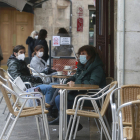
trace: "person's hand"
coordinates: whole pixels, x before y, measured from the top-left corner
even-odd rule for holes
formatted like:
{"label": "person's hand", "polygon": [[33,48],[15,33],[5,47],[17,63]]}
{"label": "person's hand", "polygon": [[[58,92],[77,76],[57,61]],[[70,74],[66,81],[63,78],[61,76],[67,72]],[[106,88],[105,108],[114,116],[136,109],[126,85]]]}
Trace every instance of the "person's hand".
{"label": "person's hand", "polygon": [[70,87],[74,86],[75,84],[75,82],[71,81],[67,83]]}

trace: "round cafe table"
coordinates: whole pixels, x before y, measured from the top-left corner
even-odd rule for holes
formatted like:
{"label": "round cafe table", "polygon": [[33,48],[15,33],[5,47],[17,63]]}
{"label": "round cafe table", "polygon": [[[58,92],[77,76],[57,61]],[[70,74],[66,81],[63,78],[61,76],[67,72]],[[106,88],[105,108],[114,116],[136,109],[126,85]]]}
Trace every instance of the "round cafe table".
{"label": "round cafe table", "polygon": [[70,90],[79,90],[77,91],[84,90],[95,90],[99,89],[99,86],[97,85],[81,84],[75,84],[72,86],[70,86],[66,84],[61,84],[63,85],[52,85],[53,88],[60,88],[60,107],[59,122],[59,140],[61,140],[65,139],[67,128],[67,117],[66,113],[67,107],[67,91]]}

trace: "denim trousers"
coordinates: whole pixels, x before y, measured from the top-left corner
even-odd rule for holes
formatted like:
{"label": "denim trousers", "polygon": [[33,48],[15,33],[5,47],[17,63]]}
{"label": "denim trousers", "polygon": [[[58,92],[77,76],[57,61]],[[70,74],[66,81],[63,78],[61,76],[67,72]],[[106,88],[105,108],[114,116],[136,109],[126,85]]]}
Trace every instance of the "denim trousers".
{"label": "denim trousers", "polygon": [[51,100],[56,89],[51,87],[53,86],[52,85],[43,84],[36,86],[39,87],[41,90],[43,94],[44,96],[45,94],[45,102],[49,104]]}

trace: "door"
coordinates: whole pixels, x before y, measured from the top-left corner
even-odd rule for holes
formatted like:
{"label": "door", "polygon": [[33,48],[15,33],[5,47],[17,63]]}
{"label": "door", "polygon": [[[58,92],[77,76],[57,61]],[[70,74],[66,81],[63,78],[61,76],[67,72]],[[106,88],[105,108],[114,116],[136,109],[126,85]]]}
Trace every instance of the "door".
{"label": "door", "polygon": [[6,64],[9,57],[12,54],[13,48],[14,47],[17,45],[22,45],[26,47],[26,58],[28,55],[28,46],[26,44],[26,40],[29,35],[30,35],[33,30],[33,14],[24,12],[20,12],[16,10],[13,8],[0,8],[0,43],[1,46],[4,59],[1,63],[2,64]]}
{"label": "door", "polygon": [[114,77],[114,0],[96,0],[96,45],[97,51],[104,64],[104,69],[107,77],[109,76]]}

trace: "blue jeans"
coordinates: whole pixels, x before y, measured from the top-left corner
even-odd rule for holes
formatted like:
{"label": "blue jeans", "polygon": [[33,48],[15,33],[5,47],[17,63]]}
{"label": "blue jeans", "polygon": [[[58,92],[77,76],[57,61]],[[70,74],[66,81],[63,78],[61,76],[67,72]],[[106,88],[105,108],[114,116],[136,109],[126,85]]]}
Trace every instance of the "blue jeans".
{"label": "blue jeans", "polygon": [[38,85],[37,88],[38,86],[41,90],[43,94],[44,96],[45,94],[45,102],[49,104],[56,89],[51,87],[53,86],[51,85],[41,84],[43,85]]}

